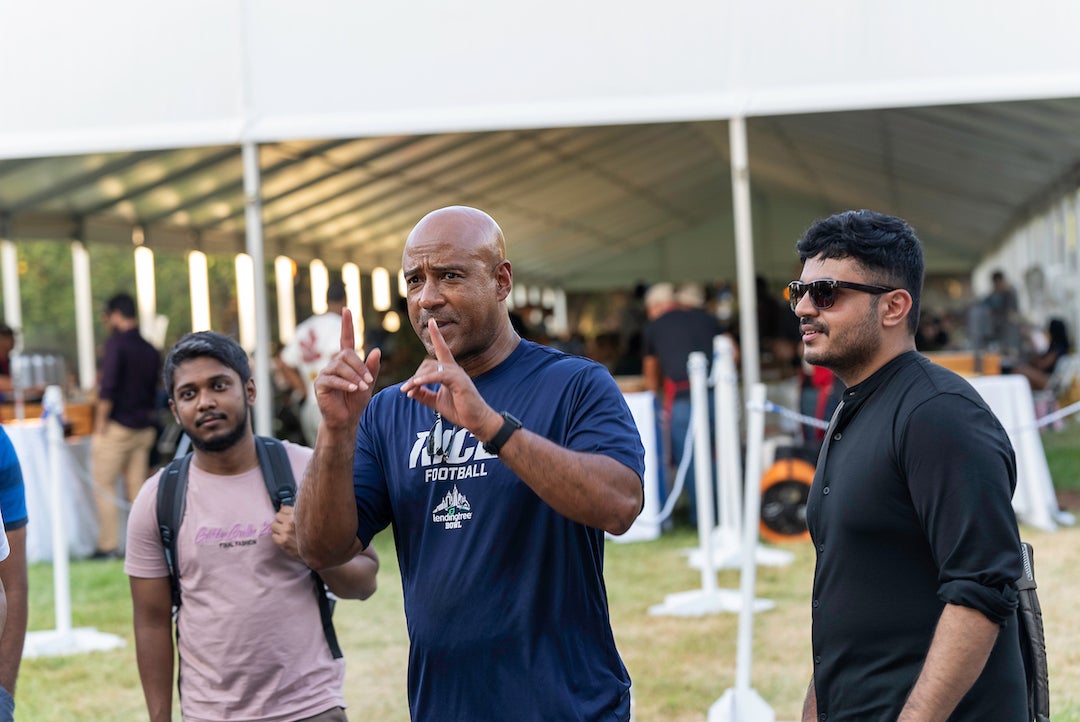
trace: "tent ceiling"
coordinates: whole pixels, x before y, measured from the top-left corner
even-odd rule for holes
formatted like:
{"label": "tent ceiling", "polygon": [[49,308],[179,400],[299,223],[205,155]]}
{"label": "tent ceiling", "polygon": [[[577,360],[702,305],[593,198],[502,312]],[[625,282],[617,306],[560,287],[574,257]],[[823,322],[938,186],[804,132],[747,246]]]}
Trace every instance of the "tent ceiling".
{"label": "tent ceiling", "polygon": [[[302,262],[319,256],[333,266],[352,260],[367,268],[379,264],[396,269],[407,231],[427,210],[460,202],[489,210],[505,229],[518,279],[586,290],[630,285],[636,280],[732,279],[735,275],[727,123],[716,121],[283,142],[261,146],[264,234],[267,255],[285,253]],[[1001,241],[1008,230],[1064,183],[1076,183],[1080,162],[1080,98],[751,118],[748,122],[757,269],[769,278],[786,278],[794,266],[792,242],[811,220],[845,208],[870,207],[906,217],[925,240],[929,271],[966,273]],[[244,202],[240,149],[230,146],[0,161],[0,212],[9,239],[83,238],[88,242],[130,242],[132,226],[140,225],[150,247],[230,252],[244,250]]]}

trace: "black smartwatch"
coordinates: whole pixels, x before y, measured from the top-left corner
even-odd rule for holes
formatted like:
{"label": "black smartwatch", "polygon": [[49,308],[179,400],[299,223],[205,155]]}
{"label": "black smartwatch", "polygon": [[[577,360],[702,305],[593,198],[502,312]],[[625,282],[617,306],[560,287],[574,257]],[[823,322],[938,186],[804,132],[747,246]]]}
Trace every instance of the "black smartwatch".
{"label": "black smartwatch", "polygon": [[489,454],[497,457],[503,446],[513,433],[522,427],[522,422],[506,411],[500,413],[504,420],[503,425],[491,440],[483,444],[484,450]]}

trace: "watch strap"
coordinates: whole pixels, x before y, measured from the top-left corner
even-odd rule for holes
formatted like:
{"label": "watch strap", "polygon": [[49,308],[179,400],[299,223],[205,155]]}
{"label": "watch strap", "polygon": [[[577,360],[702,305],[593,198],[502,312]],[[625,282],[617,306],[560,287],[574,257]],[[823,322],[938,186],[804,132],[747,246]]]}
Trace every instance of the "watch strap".
{"label": "watch strap", "polygon": [[483,444],[484,450],[490,455],[497,456],[503,446],[513,433],[522,427],[522,423],[514,416],[505,411],[500,414],[504,420],[502,426],[493,438]]}

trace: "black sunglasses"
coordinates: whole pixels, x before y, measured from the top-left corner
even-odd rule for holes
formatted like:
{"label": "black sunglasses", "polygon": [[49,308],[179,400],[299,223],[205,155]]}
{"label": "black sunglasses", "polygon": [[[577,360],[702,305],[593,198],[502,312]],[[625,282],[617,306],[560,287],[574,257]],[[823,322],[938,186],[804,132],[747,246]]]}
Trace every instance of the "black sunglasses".
{"label": "black sunglasses", "polygon": [[830,308],[836,303],[836,289],[844,288],[877,295],[897,290],[896,288],[826,279],[822,279],[808,283],[797,281],[790,282],[787,287],[790,305],[794,312],[803,295],[809,291],[811,301],[815,308],[822,310]]}

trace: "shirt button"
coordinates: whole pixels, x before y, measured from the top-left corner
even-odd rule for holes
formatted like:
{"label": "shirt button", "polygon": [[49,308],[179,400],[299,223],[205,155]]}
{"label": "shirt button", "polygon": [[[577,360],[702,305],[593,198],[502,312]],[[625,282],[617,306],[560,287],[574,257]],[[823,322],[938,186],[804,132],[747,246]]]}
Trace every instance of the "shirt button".
{"label": "shirt button", "polygon": [[826,719],[827,721],[827,714],[825,713],[820,713],[819,715],[819,719],[821,722],[825,722]]}
{"label": "shirt button", "polygon": [[818,552],[824,552],[824,544],[819,544],[817,548]]}
{"label": "shirt button", "polygon": [[823,495],[828,495],[831,491],[829,486],[825,486],[822,490]]}
{"label": "shirt button", "polygon": [[815,664],[820,664],[821,662],[821,656],[815,656],[814,660]]}
{"label": "shirt button", "polygon": [[820,604],[819,600],[815,599],[812,602],[812,607],[814,608],[818,608]]}
{"label": "shirt button", "polygon": [[833,439],[837,441],[841,440],[842,436],[842,432],[836,432],[834,435]]}

